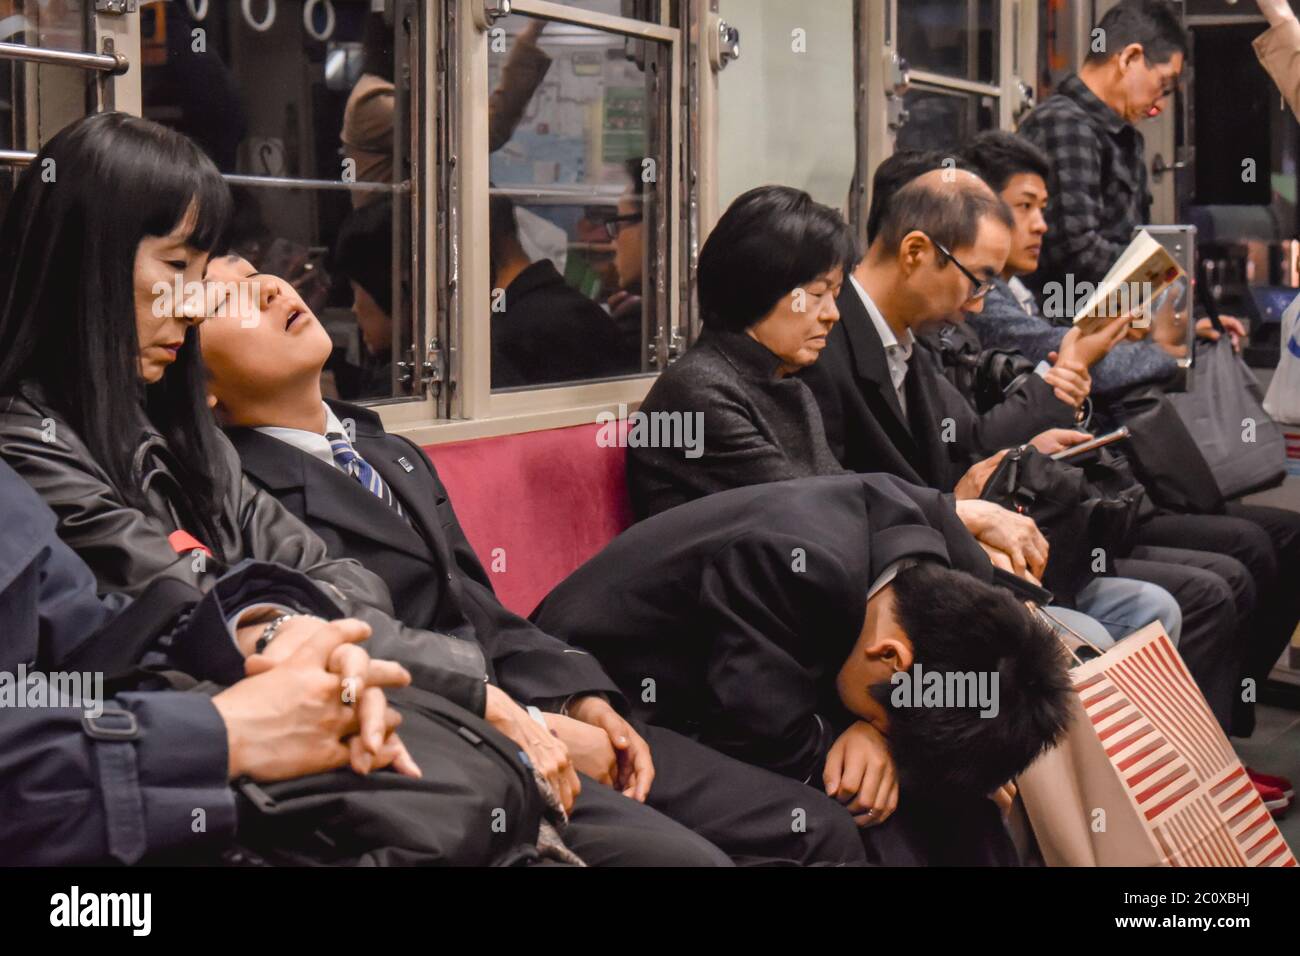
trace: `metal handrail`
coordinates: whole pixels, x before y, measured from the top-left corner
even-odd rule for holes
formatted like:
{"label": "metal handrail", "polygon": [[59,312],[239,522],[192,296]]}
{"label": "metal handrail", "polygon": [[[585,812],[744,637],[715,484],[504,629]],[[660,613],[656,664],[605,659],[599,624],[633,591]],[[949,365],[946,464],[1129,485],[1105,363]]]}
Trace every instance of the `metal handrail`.
{"label": "metal handrail", "polygon": [[360,181],[352,182],[340,180],[312,179],[297,179],[289,177],[260,176],[241,174],[223,174],[223,178],[230,184],[277,188],[322,189],[346,190],[352,192],[375,192],[398,193],[410,191],[410,182],[386,183]]}
{"label": "metal handrail", "polygon": [[[344,190],[358,192],[377,192],[398,193],[410,191],[410,182],[395,183],[349,182],[333,180],[259,176],[239,174],[223,174],[223,178],[230,184],[275,188],[322,189]],[[30,164],[36,157],[36,152],[0,149],[0,166],[17,166]]]}
{"label": "metal handrail", "polygon": [[118,75],[127,72],[130,64],[128,58],[119,53],[93,53],[77,51],[69,51],[11,43],[0,42],[0,59],[66,66]]}

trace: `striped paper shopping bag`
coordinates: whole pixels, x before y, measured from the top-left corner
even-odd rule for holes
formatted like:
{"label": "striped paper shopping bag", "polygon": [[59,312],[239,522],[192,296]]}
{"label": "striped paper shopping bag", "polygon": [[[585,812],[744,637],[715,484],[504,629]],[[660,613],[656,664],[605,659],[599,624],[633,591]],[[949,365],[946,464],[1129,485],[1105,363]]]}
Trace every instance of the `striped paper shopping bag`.
{"label": "striped paper shopping bag", "polygon": [[1295,866],[1297,862],[1168,636],[1154,623],[1124,639],[1103,654],[1072,669],[1074,715],[1063,742],[1039,758],[1017,781],[1044,860],[1054,866]]}

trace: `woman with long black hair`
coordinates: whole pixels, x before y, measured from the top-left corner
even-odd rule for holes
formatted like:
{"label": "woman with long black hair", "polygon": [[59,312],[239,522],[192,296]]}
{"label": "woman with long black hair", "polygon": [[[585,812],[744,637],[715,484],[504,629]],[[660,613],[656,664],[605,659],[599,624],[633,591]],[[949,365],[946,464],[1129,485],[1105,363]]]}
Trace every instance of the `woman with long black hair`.
{"label": "woman with long black hair", "polygon": [[391,602],[383,582],[355,562],[332,560],[318,537],[242,476],[237,455],[211,419],[196,330],[206,310],[202,281],[209,255],[219,243],[231,213],[229,192],[215,166],[192,141],[155,123],[121,113],[102,113],[77,121],[53,137],[22,176],[0,227],[0,454],[41,496],[58,516],[60,537],[93,569],[100,591],[137,595],[162,575],[179,578],[206,591],[224,571],[246,559],[274,562],[302,571],[323,586],[347,612],[372,624],[371,653],[404,662],[421,685],[483,713],[485,668],[481,653],[470,643],[407,628],[390,618]]}

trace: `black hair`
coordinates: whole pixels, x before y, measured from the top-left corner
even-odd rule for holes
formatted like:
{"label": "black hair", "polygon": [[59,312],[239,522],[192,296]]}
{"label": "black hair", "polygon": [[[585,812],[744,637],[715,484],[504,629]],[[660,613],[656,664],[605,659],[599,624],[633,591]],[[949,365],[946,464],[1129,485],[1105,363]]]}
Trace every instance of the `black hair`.
{"label": "black hair", "polygon": [[1094,31],[1101,31],[1102,49],[1094,50],[1091,44],[1084,62],[1097,64],[1105,62],[1131,44],[1141,44],[1146,62],[1150,65],[1167,63],[1177,52],[1187,56],[1189,49],[1189,38],[1176,8],[1165,0],[1124,0],[1103,14]]}
{"label": "black hair", "polygon": [[786,294],[833,268],[853,269],[858,257],[853,232],[837,211],[814,201],[806,192],[788,187],[771,185],[755,188],[739,196],[716,223],[700,253],[698,267],[699,304],[704,327],[740,332],[759,322]]}
{"label": "black hair", "polygon": [[1051,160],[1037,145],[1024,137],[1007,131],[990,130],[981,133],[969,141],[963,149],[962,154],[965,163],[985,181],[995,193],[1000,193],[1014,176],[1021,174],[1033,174],[1042,178],[1045,184],[1050,180]]}
{"label": "black hair", "polygon": [[951,252],[973,245],[977,237],[980,223],[986,217],[992,217],[1010,230],[1014,230],[1014,219],[1008,206],[977,177],[968,173],[954,175],[952,182],[937,184],[914,179],[906,184],[888,201],[880,223],[877,238],[886,253],[896,253],[907,234],[918,229]]}
{"label": "black hair", "polygon": [[391,197],[381,197],[354,210],[344,222],[337,237],[330,262],[330,269],[336,275],[352,280],[362,287],[387,314],[392,315],[393,285],[393,265],[392,246],[393,210]]}
{"label": "black hair", "polygon": [[904,149],[895,152],[881,162],[874,174],[866,229],[868,243],[873,242],[879,231],[880,225],[890,200],[903,186],[925,173],[946,167],[964,169],[968,168],[961,156],[939,150],[926,150]]}
{"label": "black hair", "polygon": [[147,507],[133,460],[142,411],[166,441],[181,473],[177,477],[191,498],[192,510],[209,547],[220,548],[213,517],[219,514],[224,478],[209,463],[220,459],[220,439],[208,407],[196,326],[188,328],[174,363],[157,383],[146,385],[140,380],[134,280],[136,251],[143,238],[167,236],[192,214],[189,246],[209,252],[219,248],[232,211],[230,194],[216,166],[193,141],[156,123],[117,111],[83,117],[57,133],[23,172],[0,226],[0,394],[13,395],[25,381],[37,383],[52,406],[63,415],[128,502],[143,510]]}
{"label": "black hair", "polygon": [[1061,645],[1053,633],[1007,590],[990,586],[970,575],[929,561],[901,571],[893,582],[895,620],[910,639],[913,650],[912,674],[925,673],[987,674],[996,689],[997,715],[981,716],[980,706],[894,706],[889,699],[897,688],[889,683],[874,686],[871,693],[889,709],[889,745],[903,785],[916,792],[954,796],[985,796],[1023,771],[1037,756],[1060,739],[1069,720],[1073,690]]}

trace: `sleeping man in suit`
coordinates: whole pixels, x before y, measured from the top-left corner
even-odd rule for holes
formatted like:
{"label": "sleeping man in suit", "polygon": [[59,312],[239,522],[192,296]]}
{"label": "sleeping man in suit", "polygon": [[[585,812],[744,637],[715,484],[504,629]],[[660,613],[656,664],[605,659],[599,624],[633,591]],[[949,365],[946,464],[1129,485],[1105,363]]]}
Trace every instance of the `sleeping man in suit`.
{"label": "sleeping man in suit", "polygon": [[[229,256],[210,261],[207,277],[217,292],[254,288],[258,308],[249,311],[250,295],[216,303],[200,331],[212,402],[241,456],[246,474],[319,534],[334,555],[358,560],[388,583],[397,618],[482,645],[493,683],[531,711],[586,779],[577,805],[596,798],[641,802],[690,828],[739,862],[864,863],[866,853],[851,816],[825,794],[812,801],[802,784],[727,757],[669,730],[628,720],[629,704],[594,657],[561,641],[504,608],[459,524],[444,486],[422,450],[406,439],[386,433],[378,416],[366,408],[321,399],[320,372],[331,348],[328,335],[287,281],[257,273],[246,260]],[[792,809],[803,810],[807,825],[791,829]]]}

